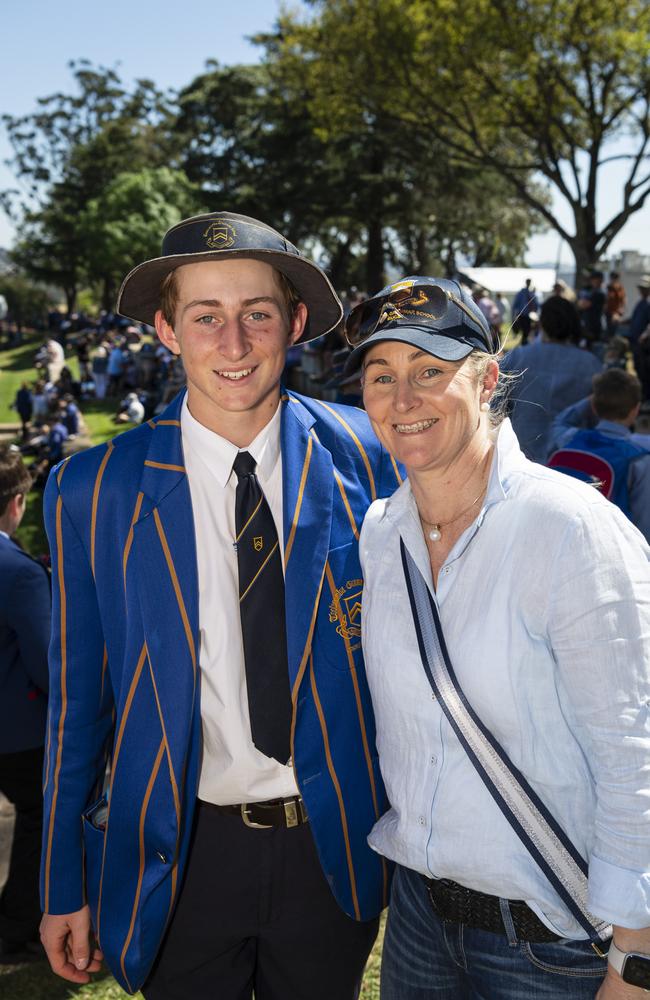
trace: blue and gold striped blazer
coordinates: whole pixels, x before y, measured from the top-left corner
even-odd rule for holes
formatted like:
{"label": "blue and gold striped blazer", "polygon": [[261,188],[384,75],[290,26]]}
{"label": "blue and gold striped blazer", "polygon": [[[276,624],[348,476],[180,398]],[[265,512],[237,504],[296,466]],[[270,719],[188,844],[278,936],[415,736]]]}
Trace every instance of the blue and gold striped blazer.
{"label": "blue and gold striped blazer", "polygon": [[[181,393],[160,417],[63,463],[52,472],[46,492],[46,522],[53,555],[53,631],[50,652],[50,701],[46,751],[42,902],[49,913],[68,913],[89,902],[95,930],[111,970],[125,989],[136,992],[151,968],[175,900],[187,853],[198,780],[201,731],[198,652],[198,584],[192,509],[180,434]],[[359,529],[370,501],[392,493],[401,480],[397,466],[376,441],[364,412],[284,393],[281,431],[288,654],[293,701],[292,745],[296,776],[308,811],[323,870],[342,909],[356,919],[372,919],[387,902],[388,874],[385,863],[366,846],[367,833],[387,806],[376,754],[374,723],[360,649],[361,578],[358,551]],[[110,765],[110,792],[106,811],[102,788],[107,761]]]}

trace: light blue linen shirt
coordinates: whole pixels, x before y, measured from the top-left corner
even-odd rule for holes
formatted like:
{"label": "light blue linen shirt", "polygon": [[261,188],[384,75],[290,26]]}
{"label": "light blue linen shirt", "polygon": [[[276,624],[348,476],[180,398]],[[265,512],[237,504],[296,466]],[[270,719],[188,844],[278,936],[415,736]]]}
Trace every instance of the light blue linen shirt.
{"label": "light blue linen shirt", "polygon": [[[486,499],[477,519],[458,540],[441,570],[435,596],[454,669],[468,700],[589,863],[589,905],[593,915],[630,928],[650,926],[650,552],[640,533],[613,504],[588,485],[526,460],[507,419],[499,430]],[[376,824],[368,840],[376,851],[413,870],[435,878],[449,878],[474,889],[525,902],[558,934],[575,939],[586,936],[516,836],[472,766],[432,694],[420,660],[398,547],[401,536],[433,592],[430,564],[411,488],[406,481],[391,498],[371,504],[359,540],[365,582],[363,605],[363,649],[377,723],[377,745],[391,808]]]}

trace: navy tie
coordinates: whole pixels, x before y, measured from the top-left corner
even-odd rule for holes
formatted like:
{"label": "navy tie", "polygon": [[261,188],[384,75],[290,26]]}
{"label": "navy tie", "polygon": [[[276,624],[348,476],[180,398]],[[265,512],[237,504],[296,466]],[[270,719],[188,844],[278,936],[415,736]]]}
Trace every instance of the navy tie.
{"label": "navy tie", "polygon": [[286,764],[290,757],[290,738],[292,710],[288,671],[284,584],[281,552],[272,514],[255,473],[256,462],[248,452],[240,452],[232,465],[237,478],[235,514],[239,585],[239,598],[251,732],[254,745],[264,754]]}

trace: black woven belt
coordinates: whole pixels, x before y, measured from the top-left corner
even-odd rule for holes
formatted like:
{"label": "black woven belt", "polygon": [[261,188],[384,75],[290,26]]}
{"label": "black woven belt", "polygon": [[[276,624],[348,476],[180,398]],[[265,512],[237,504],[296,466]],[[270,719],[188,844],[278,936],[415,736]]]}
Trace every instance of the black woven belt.
{"label": "black woven belt", "polygon": [[239,816],[247,827],[259,829],[280,826],[292,828],[307,822],[308,818],[303,801],[298,795],[287,799],[277,799],[254,803],[246,803],[227,805],[218,805],[199,800],[200,806],[211,809],[223,814]]}
{"label": "black woven belt", "polygon": [[[450,880],[444,879],[436,880],[423,877],[434,911],[442,920],[466,925],[473,928],[501,934],[506,933],[498,897],[467,888]],[[550,931],[524,901],[508,901],[516,935],[518,940],[532,942],[554,942],[560,940],[559,936]]]}

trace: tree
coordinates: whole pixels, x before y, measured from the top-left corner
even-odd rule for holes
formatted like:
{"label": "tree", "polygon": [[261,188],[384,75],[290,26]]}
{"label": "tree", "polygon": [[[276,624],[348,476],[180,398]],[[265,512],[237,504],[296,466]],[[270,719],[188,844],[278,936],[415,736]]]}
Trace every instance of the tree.
{"label": "tree", "polygon": [[70,94],[57,93],[39,100],[39,109],[32,114],[20,117],[2,116],[14,154],[11,165],[23,189],[2,192],[1,203],[18,224],[21,235],[12,257],[26,273],[37,280],[60,286],[64,290],[69,310],[73,309],[79,283],[87,278],[88,251],[84,234],[78,224],[80,214],[126,166],[130,170],[161,165],[171,159],[173,140],[164,125],[169,118],[169,102],[150,81],[138,81],[131,91],[125,89],[114,69],[93,68],[87,61],[71,64],[77,92]]}
{"label": "tree", "polygon": [[183,172],[164,167],[133,172],[122,172],[104,188],[100,196],[90,200],[77,221],[81,238],[87,248],[86,272],[102,279],[102,307],[108,310],[112,307],[120,280],[136,263],[159,255],[161,234],[182,219],[202,211],[203,205],[195,186],[190,183]]}
{"label": "tree", "polygon": [[[632,214],[642,207],[650,193],[648,158],[650,134],[650,8],[639,0],[327,0],[311,0],[315,15],[303,22],[286,14],[279,23],[285,49],[303,54],[312,94],[312,111],[324,135],[335,135],[342,125],[364,124],[370,115],[381,115],[395,127],[403,125],[443,143],[452,162],[498,175],[506,181],[521,203],[533,209],[568,242],[573,251],[578,275],[603,255]],[[597,193],[604,166],[615,158],[629,163],[619,209],[603,223],[597,224]],[[568,206],[574,221],[574,232],[565,227],[535,184],[540,175]],[[613,145],[624,137],[635,146],[631,151],[613,151]]]}

